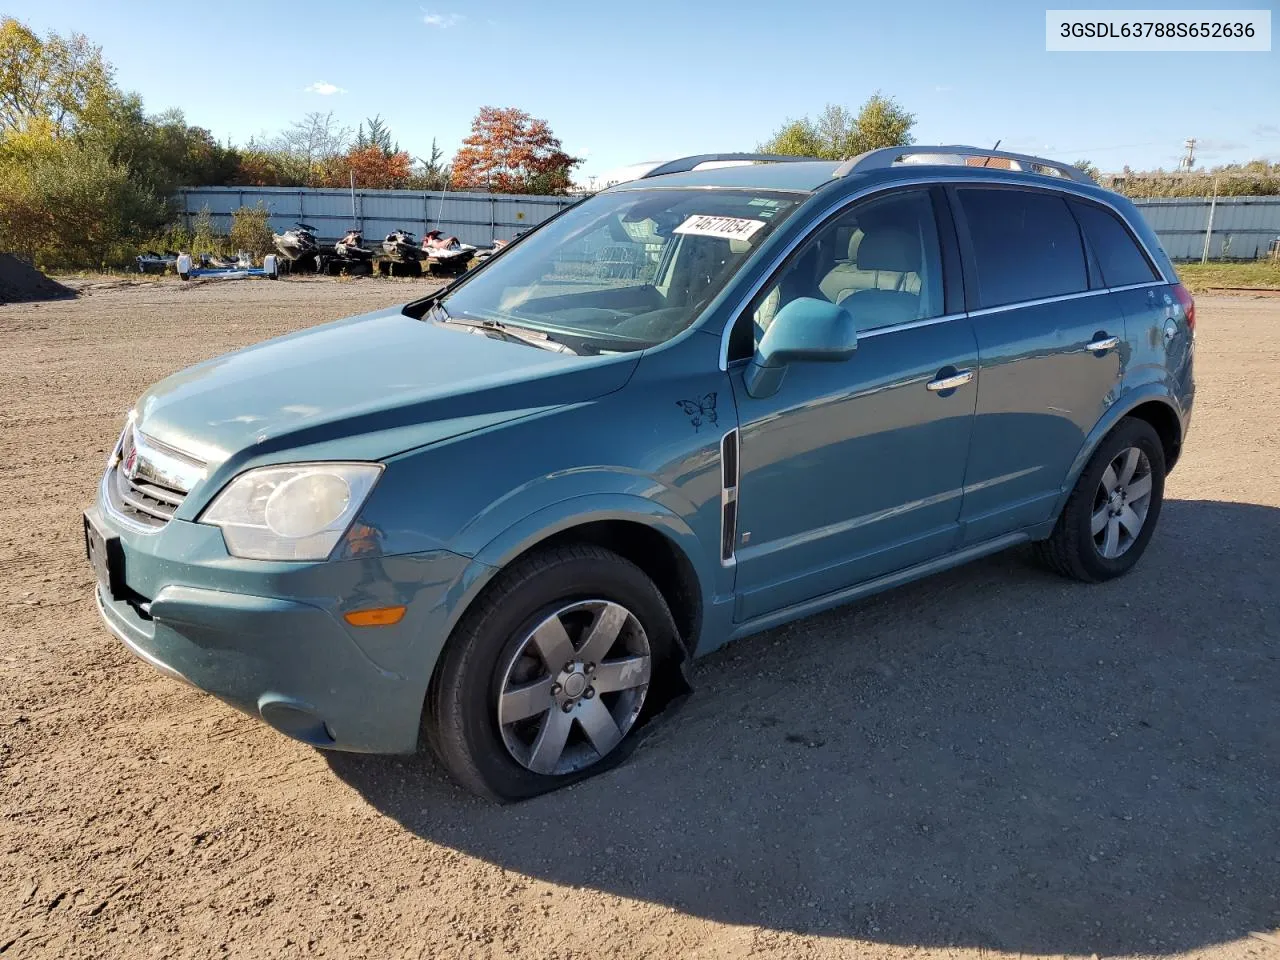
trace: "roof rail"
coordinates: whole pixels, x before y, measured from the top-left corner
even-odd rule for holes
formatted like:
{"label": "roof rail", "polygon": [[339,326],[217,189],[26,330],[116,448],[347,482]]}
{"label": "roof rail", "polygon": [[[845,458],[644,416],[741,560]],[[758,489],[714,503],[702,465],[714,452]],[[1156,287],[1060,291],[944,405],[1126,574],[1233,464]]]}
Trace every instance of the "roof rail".
{"label": "roof rail", "polygon": [[1033,156],[961,145],[931,146],[914,145],[882,148],[865,152],[846,161],[835,171],[834,177],[842,177],[852,174],[888,168],[899,162],[910,163],[909,157],[920,157],[915,163],[947,163],[947,161],[932,159],[936,157],[978,158],[987,160],[1000,159],[1010,161],[1010,169],[1068,179],[1081,183],[1094,184],[1094,180],[1082,170],[1068,164]]}
{"label": "roof rail", "polygon": [[813,161],[819,158],[759,153],[719,153],[689,156],[662,163],[636,179],[644,179],[662,175],[693,171],[702,163],[731,161],[746,162],[780,162]]}

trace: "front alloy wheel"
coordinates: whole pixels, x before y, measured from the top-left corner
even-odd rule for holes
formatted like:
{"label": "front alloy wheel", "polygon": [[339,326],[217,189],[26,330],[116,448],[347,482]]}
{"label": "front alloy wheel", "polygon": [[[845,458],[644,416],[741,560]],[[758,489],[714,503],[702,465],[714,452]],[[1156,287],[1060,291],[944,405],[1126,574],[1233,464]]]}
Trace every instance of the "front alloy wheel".
{"label": "front alloy wheel", "polygon": [[612,601],[596,599],[572,603],[549,615],[520,641],[505,670],[497,705],[497,717],[505,748],[516,761],[536,774],[563,775],[587,768],[611,752],[631,730],[645,702],[651,671],[651,654],[648,639],[637,617],[624,607]]}
{"label": "front alloy wheel", "polygon": [[452,776],[471,791],[505,802],[544,793],[604,769],[621,756],[648,709],[662,703],[657,680],[668,681],[680,647],[677,629],[663,594],[639,567],[616,553],[587,543],[553,547],[522,558],[498,575],[468,609],[446,644],[432,681],[424,714],[424,734]]}

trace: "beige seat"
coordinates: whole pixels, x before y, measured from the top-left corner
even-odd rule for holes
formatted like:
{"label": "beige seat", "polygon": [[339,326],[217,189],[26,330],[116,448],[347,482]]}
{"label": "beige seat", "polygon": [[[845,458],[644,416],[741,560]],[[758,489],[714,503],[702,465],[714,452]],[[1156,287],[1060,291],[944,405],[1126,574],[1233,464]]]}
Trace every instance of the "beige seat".
{"label": "beige seat", "polygon": [[838,263],[821,281],[820,289],[829,300],[847,307],[861,326],[870,327],[909,321],[921,317],[920,240],[915,233],[892,225],[875,225],[866,231],[856,230],[849,242],[849,260]]}

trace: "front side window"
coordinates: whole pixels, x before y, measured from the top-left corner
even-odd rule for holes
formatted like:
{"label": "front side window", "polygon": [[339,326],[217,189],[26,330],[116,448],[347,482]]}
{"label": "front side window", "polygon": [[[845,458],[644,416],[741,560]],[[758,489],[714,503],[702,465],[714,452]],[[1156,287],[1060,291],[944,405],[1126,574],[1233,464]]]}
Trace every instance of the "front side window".
{"label": "front side window", "polygon": [[[862,201],[824,225],[798,249],[781,272],[755,300],[744,318],[735,329],[730,354],[735,360],[749,355],[782,307],[800,297],[822,298],[850,310],[859,330],[869,330],[938,316],[943,313],[943,282],[938,230],[929,193],[924,189],[904,191]],[[749,339],[754,328],[754,345]]]}
{"label": "front side window", "polygon": [[1159,279],[1154,269],[1125,225],[1114,214],[1097,205],[1073,200],[1071,204],[1095,257],[1105,285],[1111,287],[1150,282]]}
{"label": "front side window", "polygon": [[1082,292],[1089,286],[1080,232],[1065,199],[1058,194],[1012,189],[984,189],[963,187],[956,190],[968,228],[977,274],[980,306],[985,308]]}
{"label": "front side window", "polygon": [[541,331],[583,353],[642,349],[665,341],[689,327],[765,239],[808,195],[765,191],[725,190],[638,189],[601,194],[584,201],[511,248],[490,265],[465,280],[439,302],[450,317],[496,323]]}

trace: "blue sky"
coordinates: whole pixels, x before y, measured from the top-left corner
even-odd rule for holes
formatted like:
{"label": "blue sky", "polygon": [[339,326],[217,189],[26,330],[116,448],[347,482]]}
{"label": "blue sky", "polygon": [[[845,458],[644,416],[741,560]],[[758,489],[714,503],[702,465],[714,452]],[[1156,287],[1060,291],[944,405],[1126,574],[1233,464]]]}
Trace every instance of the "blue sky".
{"label": "blue sky", "polygon": [[[460,0],[312,0],[255,4],[8,0],[1,8],[39,30],[81,31],[103,47],[123,87],[140,92],[152,112],[174,106],[225,141],[278,131],[310,110],[332,110],[345,125],[380,112],[404,148],[420,156],[435,138],[452,154],[480,105],[517,106],[548,121],[569,151],[585,158],[579,179],[634,162],[718,150],[752,149],[786,118],[817,112],[828,101],[855,107],[878,88],[916,114],[918,142],[990,144],[1072,160],[1089,158],[1105,170],[1176,165],[1185,137],[1199,138],[1199,156],[1209,164],[1263,157],[1280,160],[1280,53],[1049,53],[1045,51],[1045,5],[999,0],[980,7],[930,0],[859,4],[814,0],[656,0],[615,4],[567,0],[467,3]],[[1180,7],[1268,7],[1258,0],[1217,5],[1201,1]],[[1102,6],[1082,4],[1053,0],[1053,8]]]}

